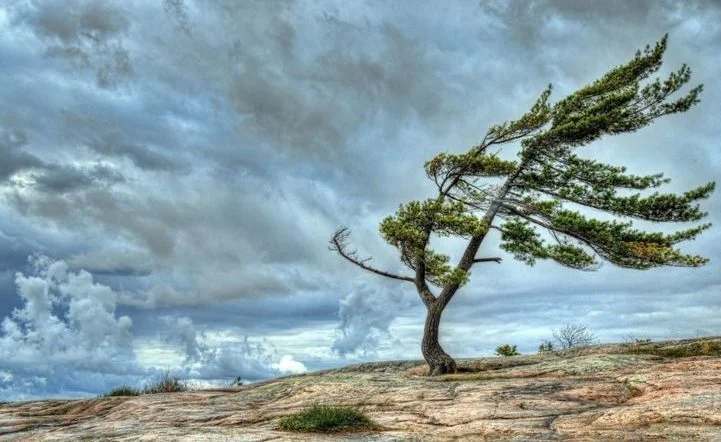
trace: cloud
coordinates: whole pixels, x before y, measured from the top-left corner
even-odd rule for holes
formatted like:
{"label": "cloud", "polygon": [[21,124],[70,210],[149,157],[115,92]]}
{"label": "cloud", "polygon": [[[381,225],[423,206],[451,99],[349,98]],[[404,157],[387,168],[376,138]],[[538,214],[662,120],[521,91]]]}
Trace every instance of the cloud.
{"label": "cloud", "polygon": [[178,29],[189,35],[192,33],[192,29],[187,11],[187,7],[183,0],[164,0],[163,5],[166,12],[168,14],[173,18],[177,25]]}
{"label": "cloud", "polygon": [[152,274],[151,258],[146,252],[130,248],[126,246],[108,247],[101,251],[97,250],[74,254],[67,259],[67,263],[71,268],[78,269],[82,268],[94,274],[145,276]]}
{"label": "cloud", "polygon": [[48,57],[68,60],[76,67],[95,70],[97,86],[103,88],[113,88],[133,74],[133,70],[128,51],[123,47],[122,37],[130,29],[130,22],[122,8],[116,2],[101,0],[69,0],[61,4],[53,1],[37,1],[16,6],[15,10],[16,23],[26,24],[37,36],[48,43],[46,53]]}
{"label": "cloud", "polygon": [[127,316],[116,316],[117,295],[111,288],[94,282],[92,276],[86,271],[71,272],[64,261],[56,261],[43,256],[33,256],[30,261],[31,270],[30,274],[18,273],[15,278],[17,293],[22,299],[22,307],[16,309],[0,322],[0,369],[11,374],[11,379],[5,381],[11,389],[28,382],[34,385],[38,382],[51,383],[58,390],[63,391],[66,373],[70,370],[77,377],[82,372],[98,372],[116,375],[138,373],[138,368],[134,361],[131,332],[132,320]]}
{"label": "cloud", "polygon": [[87,146],[95,152],[108,157],[123,157],[127,158],[137,167],[144,170],[159,170],[180,171],[183,166],[177,159],[158,152],[147,146],[140,144],[135,144],[131,141],[123,141],[123,136],[116,133],[110,133],[101,138],[92,138],[87,141]]}
{"label": "cloud", "polygon": [[235,339],[215,342],[211,345],[209,335],[203,332],[198,332],[189,317],[174,317],[166,316],[161,319],[166,324],[164,336],[166,341],[172,344],[181,351],[185,358],[181,371],[186,376],[194,379],[211,380],[234,379],[239,376],[244,380],[254,381],[264,379],[282,374],[295,374],[308,371],[304,364],[294,359],[292,355],[286,354],[279,358],[275,348],[262,341],[253,341],[246,336],[239,340]]}
{"label": "cloud", "polygon": [[[17,296],[14,273],[43,278],[24,270],[28,253],[39,252],[62,259],[72,275],[84,269],[116,294],[115,317],[132,316],[133,345],[148,365],[178,364],[205,376],[196,365],[206,357],[214,373],[234,377],[246,371],[256,378],[279,372],[281,357],[291,355],[308,367],[320,368],[357,358],[418,357],[424,311],[411,286],[397,290],[326,251],[328,236],[341,224],[353,229],[353,244],[378,267],[402,272],[397,253],[378,234],[378,223],[402,203],[431,196],[434,189],[424,175],[422,163],[441,151],[459,152],[478,142],[489,126],[522,114],[550,81],[557,100],[631,57],[636,49],[670,32],[665,72],[687,61],[694,71],[694,81],[707,84],[700,104],[686,114],[667,118],[645,131],[602,140],[579,154],[626,167],[633,174],[664,172],[674,180],[669,190],[682,191],[718,176],[719,90],[712,85],[721,73],[719,7],[713,2],[601,2],[580,6],[573,1],[443,2],[406,7],[387,3],[201,1],[34,0],[0,5],[0,85],[0,115],[0,319],[26,307],[26,299]],[[714,227],[688,248],[713,258],[708,268],[630,272],[606,266],[594,274],[577,274],[545,262],[529,269],[497,250],[498,237],[489,236],[480,253],[506,257],[502,265],[474,266],[472,278],[448,307],[440,335],[453,354],[491,353],[499,341],[539,340],[566,318],[585,318],[601,337],[622,335],[623,326],[661,333],[652,323],[690,333],[701,323],[710,331],[717,325],[695,306],[715,311],[711,292],[718,284],[719,235]],[[15,376],[16,391],[58,392],[52,377]],[[168,315],[193,319],[176,331],[183,340],[156,343],[168,325],[157,318]],[[51,305],[54,315],[68,328],[67,301]],[[457,260],[462,242],[433,241]],[[702,204],[718,225],[719,194]]]}
{"label": "cloud", "polygon": [[[22,304],[0,322],[0,393],[2,397],[17,400],[41,396],[85,396],[104,392],[119,385],[137,385],[147,382],[161,371],[162,364],[138,361],[136,350],[148,344],[131,333],[134,322],[129,316],[117,314],[119,295],[108,286],[96,282],[91,274],[85,270],[71,271],[65,262],[36,254],[29,259],[29,272],[16,274],[15,283]],[[305,365],[290,354],[279,356],[271,344],[244,337],[221,341],[211,339],[211,334],[197,331],[191,318],[163,316],[159,322],[165,344],[183,357],[183,362],[173,366],[173,372],[188,378],[220,382],[240,376],[245,380],[254,381],[284,374],[295,374],[307,371]]]}
{"label": "cloud", "polygon": [[302,373],[307,372],[306,366],[301,362],[295,360],[292,355],[283,355],[278,363],[273,363],[271,367],[283,374],[298,374]]}
{"label": "cloud", "polygon": [[332,350],[343,357],[355,354],[360,354],[366,356],[375,355],[380,339],[391,340],[390,326],[399,313],[409,307],[410,303],[401,287],[387,288],[380,290],[368,286],[364,286],[353,291],[339,301],[338,315],[341,319],[338,327],[339,335],[333,342]]}
{"label": "cloud", "polygon": [[4,130],[0,132],[0,149],[3,154],[3,161],[0,165],[0,184],[1,184],[17,173],[41,167],[45,164],[39,158],[22,150],[22,147],[27,144],[28,138],[26,132],[19,130],[12,130],[8,131]]}
{"label": "cloud", "polygon": [[110,186],[124,181],[123,176],[115,169],[106,165],[97,164],[82,166],[48,163],[25,150],[30,143],[29,136],[25,131],[19,129],[4,130],[0,129],[0,147],[4,155],[4,160],[0,168],[0,187],[4,184],[13,188],[26,190],[33,189],[41,192],[60,193],[86,188],[96,185],[103,186]]}

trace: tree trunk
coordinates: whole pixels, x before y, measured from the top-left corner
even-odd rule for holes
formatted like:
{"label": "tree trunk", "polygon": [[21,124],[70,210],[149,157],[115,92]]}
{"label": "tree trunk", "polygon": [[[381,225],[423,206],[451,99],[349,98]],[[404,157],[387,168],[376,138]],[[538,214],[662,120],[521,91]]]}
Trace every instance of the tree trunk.
{"label": "tree trunk", "polygon": [[444,306],[438,302],[434,302],[428,306],[427,318],[425,323],[424,334],[422,342],[422,353],[430,368],[429,373],[432,376],[444,374],[451,374],[456,372],[456,362],[443,349],[440,345],[438,340],[439,332],[439,325]]}

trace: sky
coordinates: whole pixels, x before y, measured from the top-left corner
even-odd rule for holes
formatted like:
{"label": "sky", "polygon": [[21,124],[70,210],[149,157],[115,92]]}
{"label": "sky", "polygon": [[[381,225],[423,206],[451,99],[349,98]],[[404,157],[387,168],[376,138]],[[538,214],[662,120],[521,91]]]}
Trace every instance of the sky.
{"label": "sky", "polygon": [[[365,361],[419,359],[425,310],[412,285],[364,272],[327,250],[329,236],[342,224],[352,229],[352,244],[377,267],[403,273],[397,251],[383,242],[377,224],[404,202],[432,197],[434,188],[423,172],[423,164],[439,152],[463,152],[481,140],[489,126],[521,116],[550,82],[554,102],[630,59],[635,51],[670,34],[662,76],[688,62],[694,74],[689,86],[705,83],[701,103],[686,113],[668,116],[635,133],[602,139],[578,151],[581,156],[626,166],[632,174],[663,173],[673,181],[662,190],[681,192],[715,179],[721,171],[721,4],[715,1],[406,1],[64,0],[0,0],[0,401],[95,396],[120,385],[140,386],[169,371],[200,386],[226,385],[239,376],[246,382]],[[632,338],[670,339],[721,334],[720,228],[713,227],[683,249],[710,257],[710,264],[700,269],[669,268],[635,271],[605,265],[593,273],[573,271],[545,261],[529,268],[498,249],[498,237],[489,236],[479,254],[504,257],[503,264],[480,264],[446,309],[441,327],[441,343],[453,357],[488,357],[499,344],[515,344],[522,353],[532,353],[556,329],[570,323],[585,323],[603,343]],[[710,222],[721,225],[718,191],[702,204]],[[436,243],[455,259],[463,249],[463,242],[448,240]],[[670,227],[638,224],[655,230]]]}

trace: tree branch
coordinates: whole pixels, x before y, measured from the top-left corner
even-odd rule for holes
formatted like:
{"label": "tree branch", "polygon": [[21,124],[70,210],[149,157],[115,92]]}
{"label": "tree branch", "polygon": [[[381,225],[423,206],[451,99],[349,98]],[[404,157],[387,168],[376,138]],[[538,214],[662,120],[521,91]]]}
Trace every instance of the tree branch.
{"label": "tree branch", "polygon": [[[506,181],[497,194],[497,200],[493,201],[487,210],[482,220],[487,226],[490,226],[499,210],[503,207],[503,203],[501,202],[512,187],[515,181],[527,165],[523,161],[516,171],[507,178]],[[486,236],[487,231],[472,237],[468,243],[464,252],[456,268],[464,271],[468,271],[474,263],[476,253]],[[442,291],[438,296],[438,302],[444,307],[448,304],[460,286],[460,284],[456,283],[444,287]]]}
{"label": "tree branch", "polygon": [[488,262],[495,262],[500,264],[502,262],[502,258],[500,257],[489,257],[485,258],[478,258],[474,259],[473,263]]}
{"label": "tree branch", "polygon": [[363,269],[376,274],[390,278],[404,281],[415,282],[414,278],[406,276],[397,275],[381,270],[372,267],[364,264],[372,258],[359,259],[356,251],[347,251],[347,240],[350,234],[348,227],[341,227],[334,233],[329,242],[330,243],[329,250],[336,252],[344,258],[354,264]]}

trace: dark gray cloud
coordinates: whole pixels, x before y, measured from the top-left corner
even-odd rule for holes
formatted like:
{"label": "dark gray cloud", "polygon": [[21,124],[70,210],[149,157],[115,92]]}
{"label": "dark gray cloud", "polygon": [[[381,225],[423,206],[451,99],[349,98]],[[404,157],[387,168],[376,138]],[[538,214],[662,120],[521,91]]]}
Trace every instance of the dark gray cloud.
{"label": "dark gray cloud", "polygon": [[131,160],[136,167],[146,170],[178,170],[180,165],[178,160],[163,154],[155,152],[150,147],[139,144],[125,143],[118,136],[106,135],[105,137],[88,140],[87,146],[94,151],[102,155],[112,157],[125,157]]}
{"label": "dark gray cloud", "polygon": [[28,135],[23,131],[1,131],[0,136],[0,148],[3,154],[3,162],[0,166],[0,184],[9,180],[19,174],[25,173],[25,177],[15,181],[14,185],[21,188],[34,187],[41,192],[62,193],[76,189],[89,187],[95,184],[110,185],[123,181],[122,175],[111,167],[96,164],[90,167],[77,167],[69,165],[50,164],[25,151],[24,147],[28,145]]}
{"label": "dark gray cloud", "polygon": [[105,88],[114,87],[134,72],[128,52],[123,45],[122,38],[130,29],[130,22],[118,2],[99,0],[71,0],[61,3],[50,1],[36,1],[17,7],[16,21],[29,27],[40,38],[47,42],[46,57],[65,59],[77,67],[94,70],[97,86]]}
{"label": "dark gray cloud", "polygon": [[[663,74],[689,62],[696,81],[707,84],[701,103],[687,114],[668,117],[635,134],[607,139],[583,149],[583,155],[629,167],[630,173],[664,172],[673,179],[668,190],[682,191],[717,177],[721,164],[718,149],[721,90],[714,84],[721,73],[721,8],[714,2],[576,2],[566,1],[452,2],[416,4],[273,1],[159,0],[155,2],[97,0],[0,2],[0,150],[0,317],[19,322],[12,310],[31,311],[27,288],[17,292],[15,273],[45,279],[27,267],[27,256],[42,253],[66,263],[68,276],[86,272],[114,294],[114,318],[131,317],[133,354],[123,353],[136,365],[128,382],[137,383],[170,366],[206,382],[237,375],[261,378],[295,367],[321,368],[363,359],[418,358],[424,310],[410,287],[400,289],[350,266],[326,250],[328,236],[340,224],[352,227],[354,244],[379,267],[402,272],[396,251],[384,244],[377,231],[378,223],[404,201],[429,197],[433,189],[423,174],[422,163],[441,151],[459,152],[478,142],[489,125],[520,116],[550,81],[556,100],[630,58],[638,48],[671,34]],[[496,345],[507,342],[531,352],[552,329],[577,318],[586,322],[606,341],[634,332],[660,338],[716,330],[719,251],[714,246],[721,237],[715,227],[687,248],[713,258],[707,268],[632,272],[605,266],[597,273],[574,273],[545,262],[529,269],[497,250],[498,237],[490,236],[481,253],[504,256],[504,264],[475,267],[472,282],[454,298],[444,318],[442,338],[452,353],[465,356],[491,353]],[[15,380],[0,387],[19,396],[82,394],[77,381],[86,375],[96,391],[122,379],[113,373],[106,380],[89,374],[111,359],[97,354],[98,366],[82,367],[75,353],[65,354],[66,388],[49,382],[51,372],[23,372],[18,361],[0,364],[0,381],[11,370]],[[58,329],[71,330],[68,301],[53,305]],[[719,196],[703,202],[712,222],[719,223]],[[463,249],[460,242],[440,239],[433,243],[455,256]],[[22,332],[6,348],[41,351],[24,342]]]}
{"label": "dark gray cloud", "polygon": [[81,188],[86,188],[95,185],[111,185],[124,181],[122,175],[112,168],[99,165],[88,168],[77,168],[66,166],[50,166],[45,168],[44,173],[33,177],[35,184],[40,192],[54,192],[63,193]]}
{"label": "dark gray cloud", "polygon": [[0,182],[6,181],[16,173],[44,166],[42,161],[33,155],[22,150],[23,146],[27,144],[27,134],[21,131],[2,131],[0,134],[0,151],[3,157],[3,161],[0,165]]}
{"label": "dark gray cloud", "polygon": [[33,1],[31,8],[25,9],[19,18],[32,26],[39,34],[52,38],[56,38],[65,43],[76,43],[84,39],[100,42],[106,41],[128,30],[130,24],[128,19],[119,8],[109,2],[95,0],[89,1],[71,0],[61,4],[53,2]]}

